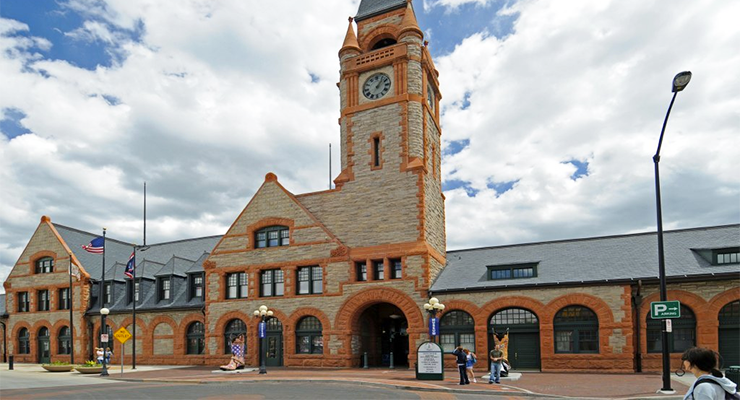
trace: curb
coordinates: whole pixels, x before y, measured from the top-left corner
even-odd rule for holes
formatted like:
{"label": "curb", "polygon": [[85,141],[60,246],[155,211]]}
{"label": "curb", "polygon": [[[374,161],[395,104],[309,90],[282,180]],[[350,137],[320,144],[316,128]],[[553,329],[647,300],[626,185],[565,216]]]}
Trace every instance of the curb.
{"label": "curb", "polygon": [[495,395],[510,396],[534,397],[560,399],[569,398],[569,397],[536,393],[520,389],[521,391],[505,390],[507,391],[498,391],[470,389],[462,389],[439,387],[440,388],[428,387],[419,387],[410,385],[376,382],[359,380],[351,381],[328,378],[324,379],[319,378],[298,380],[286,378],[278,378],[267,380],[257,380],[253,379],[226,381],[217,381],[198,379],[171,380],[154,378],[150,379],[109,378],[112,380],[134,382],[152,382],[175,383],[208,384],[221,384],[232,383],[244,384],[267,383],[292,382],[321,383],[355,384],[364,386],[383,387],[388,387],[401,390],[467,394]]}

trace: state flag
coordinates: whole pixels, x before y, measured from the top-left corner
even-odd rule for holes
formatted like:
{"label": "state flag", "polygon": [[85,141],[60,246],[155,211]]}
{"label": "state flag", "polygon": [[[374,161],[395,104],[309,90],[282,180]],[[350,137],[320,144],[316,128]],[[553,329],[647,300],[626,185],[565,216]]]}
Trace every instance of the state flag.
{"label": "state flag", "polygon": [[135,265],[135,252],[132,252],[126,266],[124,274],[129,278],[133,278],[133,276]]}

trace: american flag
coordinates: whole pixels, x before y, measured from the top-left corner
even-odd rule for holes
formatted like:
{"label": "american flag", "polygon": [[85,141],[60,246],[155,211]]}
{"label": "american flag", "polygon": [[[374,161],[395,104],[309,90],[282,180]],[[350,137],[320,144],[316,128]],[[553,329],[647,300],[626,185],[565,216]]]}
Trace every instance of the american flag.
{"label": "american flag", "polygon": [[91,240],[90,244],[81,246],[83,249],[90,253],[98,254],[102,254],[104,251],[104,238],[102,237],[98,237],[92,240]]}
{"label": "american flag", "polygon": [[126,265],[126,267],[124,273],[127,277],[132,278],[133,278],[133,274],[135,266],[135,252],[132,252],[132,253]]}

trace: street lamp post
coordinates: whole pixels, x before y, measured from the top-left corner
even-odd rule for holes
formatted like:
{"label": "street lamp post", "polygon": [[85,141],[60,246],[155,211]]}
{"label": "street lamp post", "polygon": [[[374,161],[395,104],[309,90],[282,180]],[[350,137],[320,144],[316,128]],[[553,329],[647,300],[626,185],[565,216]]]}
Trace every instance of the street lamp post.
{"label": "street lamp post", "polygon": [[[429,313],[430,317],[430,324],[432,319],[436,317],[437,313],[442,311],[445,309],[445,305],[440,302],[436,297],[431,297],[428,303],[424,304],[424,309]],[[437,334],[433,336],[430,328],[430,334],[432,341],[436,343],[436,339],[439,335],[439,332],[434,332]]]}
{"label": "street lamp post", "polygon": [[[663,233],[661,198],[660,189],[659,170],[660,152],[666,126],[670,113],[678,92],[682,91],[688,84],[692,75],[690,71],[684,71],[676,75],[673,80],[672,88],[673,96],[666,114],[662,128],[656,153],[653,157],[655,174],[656,200],[658,240],[659,271],[660,287],[660,301],[667,301],[667,295],[665,269],[665,263]],[[662,330],[662,353],[663,375],[663,388],[658,392],[666,394],[672,394],[676,392],[671,388],[670,377],[670,360],[668,346],[668,337],[667,326],[668,320],[664,318]]]}
{"label": "street lamp post", "polygon": [[[108,330],[106,328],[106,320],[107,316],[110,312],[108,308],[103,308],[100,310],[101,316],[101,327],[100,331],[102,335],[105,330],[105,334],[108,334]],[[106,351],[103,347],[103,355],[102,370],[100,376],[110,376],[107,370],[106,361]],[[109,342],[105,341],[106,345]]]}
{"label": "street lamp post", "polygon": [[253,312],[254,318],[260,318],[260,321],[258,329],[258,334],[260,341],[260,367],[259,374],[266,374],[265,356],[264,351],[265,345],[266,327],[266,323],[269,319],[273,317],[273,310],[268,310],[268,306],[263,305]]}

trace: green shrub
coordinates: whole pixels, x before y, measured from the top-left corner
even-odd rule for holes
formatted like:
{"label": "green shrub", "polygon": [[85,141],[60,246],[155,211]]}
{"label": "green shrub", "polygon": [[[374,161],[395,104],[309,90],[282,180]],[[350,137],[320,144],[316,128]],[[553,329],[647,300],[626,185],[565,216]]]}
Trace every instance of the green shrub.
{"label": "green shrub", "polygon": [[66,365],[70,365],[70,363],[65,361],[54,361],[47,365],[59,366]]}
{"label": "green shrub", "polygon": [[84,366],[87,367],[94,367],[98,365],[99,365],[96,361],[92,360],[87,360],[89,361],[85,361]]}

